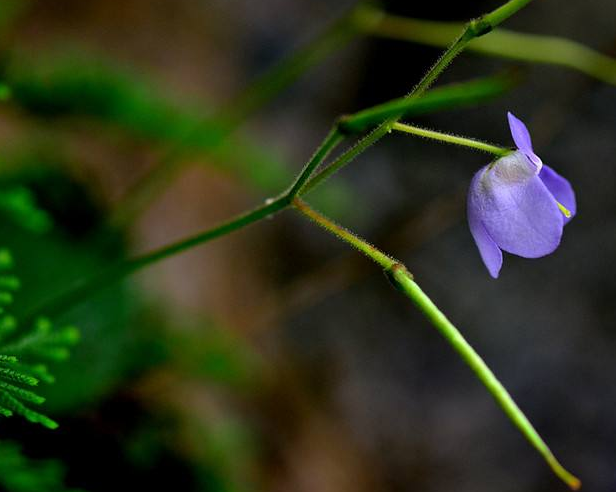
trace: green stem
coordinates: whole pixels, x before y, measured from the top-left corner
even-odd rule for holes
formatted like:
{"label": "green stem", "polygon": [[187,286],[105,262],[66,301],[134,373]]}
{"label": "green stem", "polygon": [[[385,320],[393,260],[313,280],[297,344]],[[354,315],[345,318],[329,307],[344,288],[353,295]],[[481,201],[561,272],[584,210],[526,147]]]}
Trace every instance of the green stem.
{"label": "green stem", "polygon": [[[144,267],[198,245],[230,233],[271,215],[287,207],[291,203],[302,213],[337,237],[356,248],[379,264],[388,274],[396,286],[413,301],[473,370],[484,384],[508,416],[545,459],[557,476],[574,489],[580,488],[580,481],[563,468],[502,385],[479,356],[457,330],[415,283],[412,276],[403,265],[352,233],[331,221],[312,209],[296,196],[319,183],[332,172],[354,158],[394,128],[400,115],[396,115],[383,123],[351,149],[346,152],[330,166],[309,181],[310,175],[342,139],[338,126],[331,131],[287,193],[264,205],[200,234],[159,249],[151,253],[123,262],[109,269],[93,280],[84,282],[30,316],[34,317],[40,312],[54,314],[71,306],[107,285]],[[407,98],[416,97],[426,90],[444,69],[466,45],[472,39],[485,33],[524,6],[529,0],[513,0],[480,19],[470,22],[462,34],[420,82]]]}
{"label": "green stem", "polygon": [[263,205],[252,210],[241,214],[208,230],[134,258],[122,261],[110,266],[100,273],[91,278],[81,280],[66,291],[37,307],[22,318],[19,322],[26,325],[43,316],[57,316],[95,293],[145,267],[196,246],[231,233],[265,218],[271,216],[289,206],[289,198],[284,195],[276,199],[269,200]]}
{"label": "green stem", "polygon": [[395,286],[404,294],[409,297],[430,322],[443,336],[482,382],[508,417],[546,461],[556,475],[574,490],[578,490],[582,482],[562,467],[541,437],[504,387],[482,359],[457,329],[445,316],[422,290],[404,265],[353,233],[342,227],[312,208],[297,197],[293,202],[294,207],[316,224],[358,250],[382,267]]}
{"label": "green stem", "polygon": [[405,97],[394,99],[340,118],[338,125],[343,134],[358,134],[374,128],[384,121],[395,116],[408,117],[434,112],[444,109],[456,108],[473,105],[500,96],[517,84],[519,79],[513,71],[499,75],[445,85],[428,90],[418,98],[409,99]]}
{"label": "green stem", "polygon": [[[463,51],[470,41],[489,32],[500,23],[526,5],[532,0],[510,0],[506,4],[492,12],[468,22],[462,32],[423,77],[420,81],[404,99],[408,101],[412,101],[420,97],[431,85],[459,53]],[[310,190],[333,174],[387,134],[404,114],[400,109],[400,113],[394,114],[388,119],[382,123],[367,136],[359,140],[355,147],[349,150],[327,167],[323,169],[305,184],[306,191]],[[360,23],[366,22],[370,9],[355,17]],[[382,12],[376,12],[375,17],[371,22],[378,22]]]}
{"label": "green stem", "polygon": [[[508,74],[504,74],[460,83],[450,84],[427,91],[419,97],[410,99],[405,97],[395,99],[341,118],[326,139],[315,153],[316,157],[325,147],[329,153],[348,135],[360,134],[377,126],[387,119],[396,116],[412,116],[449,108],[470,105],[501,95],[512,87],[517,81],[516,77]],[[118,207],[111,220],[116,226],[129,223],[159,191],[159,185],[171,181],[177,168],[183,164],[179,161],[180,149],[177,154],[169,154],[156,168],[134,187],[137,192],[133,195],[131,191],[127,194],[130,198]],[[307,173],[297,179],[301,187],[314,169],[323,161],[317,159],[311,162]],[[213,153],[216,142],[223,143],[226,134],[220,133],[216,139],[212,139],[210,149]]]}
{"label": "green stem", "polygon": [[[215,151],[236,128],[286,87],[291,84],[310,68],[352,40],[357,33],[357,13],[361,7],[355,7],[335,22],[318,37],[303,48],[284,58],[256,80],[240,95],[219,110],[217,118],[223,122],[219,132],[209,143],[209,151]],[[125,197],[118,205],[110,220],[115,226],[123,226],[133,221],[147,205],[171,183],[186,161],[182,160],[185,154],[182,146],[184,139],[166,152],[157,165],[142,178],[126,193]],[[186,140],[192,139],[200,128],[187,132]]]}
{"label": "green stem", "polygon": [[501,157],[511,153],[510,149],[505,148],[489,144],[481,141],[422,128],[406,124],[399,123],[395,123],[392,128],[394,130],[447,143],[463,146],[490,153],[494,154]]}
{"label": "green stem", "polygon": [[[227,112],[221,110],[221,117],[226,123],[219,137],[212,140],[212,149],[220,144],[230,132],[234,130],[240,122],[265,103],[286,85],[295,80],[302,72],[351,39],[359,25],[366,26],[366,7],[359,6],[337,22],[313,43],[283,61],[255,82],[255,84],[227,108]],[[180,166],[179,157],[183,154],[174,148],[150,174],[146,175],[128,194],[128,198],[115,214],[113,223],[126,223],[134,218],[139,212],[166,184],[170,182]],[[471,39],[483,35],[495,23],[487,27],[483,21],[497,23],[504,21],[503,12],[515,12],[530,0],[512,0],[503,7],[479,20],[471,21],[459,37],[437,62],[407,97],[407,100],[419,96],[429,87],[452,60],[461,52]],[[404,114],[401,109],[399,114],[390,121],[395,121]],[[381,138],[389,130],[385,130],[373,142]],[[330,150],[334,148],[342,139],[338,139]],[[365,149],[370,145],[361,145]],[[502,12],[494,17],[497,11]]]}
{"label": "green stem", "polygon": [[337,145],[343,141],[344,137],[336,124],[319,146],[311,158],[306,164],[287,192],[287,196],[292,198],[298,195],[302,189],[303,186],[313,173],[316,168],[324,161],[329,154]]}
{"label": "green stem", "polygon": [[356,158],[390,131],[387,125],[381,124],[366,136],[358,141],[354,146],[344,152],[328,165],[324,167],[313,175],[300,190],[299,195],[304,195],[319,185],[333,174]]}
{"label": "green stem", "polygon": [[231,233],[287,208],[316,167],[325,160],[333,148],[344,138],[336,126],[325,138],[311,158],[306,164],[288,191],[273,199],[266,200],[265,204],[250,211],[241,214],[221,224],[196,235],[192,236],[133,259],[122,261],[108,268],[95,277],[78,282],[67,291],[41,305],[25,316],[21,323],[28,324],[42,315],[51,316],[56,315],[87,298],[94,293],[115,282],[149,265],[199,245]]}
{"label": "green stem", "polygon": [[[559,37],[515,32],[499,28],[491,32],[488,36],[473,40],[467,47],[468,51],[485,55],[534,63],[539,63],[560,66],[578,71],[612,85],[616,85],[616,60],[579,43]],[[443,22],[403,17],[387,14],[379,10],[366,9],[357,27],[367,34],[387,38],[424,44],[437,47],[448,46],[452,37],[463,28],[463,23],[453,22]]]}
{"label": "green stem", "polygon": [[[384,103],[341,118],[328,138],[361,132],[368,128],[373,128],[372,132],[367,135],[308,180],[308,173],[304,175],[306,184],[298,188],[298,195],[304,195],[320,184],[361,154],[393,129],[399,130],[403,127],[412,127],[399,124],[395,121],[405,115],[420,113],[429,107],[433,108],[439,105],[458,105],[474,101],[479,97],[487,97],[491,94],[500,93],[512,84],[511,79],[495,78],[463,83],[431,90],[423,94],[415,96],[408,96]],[[479,149],[505,156],[508,150],[473,140],[445,135],[452,138],[448,143],[456,143],[476,148],[483,147]],[[436,138],[441,133],[433,132],[422,136]]]}
{"label": "green stem", "polygon": [[305,202],[299,198],[294,198],[292,204],[295,208],[315,223],[343,241],[349,244],[367,256],[381,266],[384,270],[388,270],[394,267],[399,262],[381,251],[345,228],[335,223],[312,208]]}
{"label": "green stem", "polygon": [[580,488],[581,482],[561,465],[527,418],[514,401],[511,396],[482,359],[457,329],[446,317],[408,274],[404,267],[391,269],[391,277],[394,283],[403,294],[410,298],[431,323],[443,336],[464,361],[474,372],[509,418],[545,460],[555,474],[572,489],[576,490]]}
{"label": "green stem", "polygon": [[504,4],[491,12],[483,16],[483,20],[485,20],[492,28],[498,25],[510,17],[525,6],[533,0],[510,0]]}
{"label": "green stem", "polygon": [[[355,158],[390,131],[393,124],[400,118],[404,111],[400,108],[400,113],[396,113],[389,119],[381,124],[349,150],[345,152],[328,167],[323,169],[311,178],[311,174],[327,156],[342,140],[341,133],[338,125],[330,132],[289,190],[273,201],[246,213],[240,215],[220,225],[196,235],[131,260],[122,261],[94,278],[81,281],[71,289],[46,303],[28,315],[26,319],[31,319],[43,314],[57,314],[85,299],[93,293],[114,282],[131,274],[140,269],[186,250],[237,230],[264,218],[289,206],[291,200],[296,196],[306,193],[338,169]],[[406,98],[408,100],[419,97],[464,47],[470,39],[483,34],[493,27],[479,19],[470,22],[461,35],[428,72]],[[506,4],[510,7],[507,11],[511,15],[529,1],[512,0]],[[362,15],[354,14],[355,23]],[[481,19],[490,18],[490,14]]]}

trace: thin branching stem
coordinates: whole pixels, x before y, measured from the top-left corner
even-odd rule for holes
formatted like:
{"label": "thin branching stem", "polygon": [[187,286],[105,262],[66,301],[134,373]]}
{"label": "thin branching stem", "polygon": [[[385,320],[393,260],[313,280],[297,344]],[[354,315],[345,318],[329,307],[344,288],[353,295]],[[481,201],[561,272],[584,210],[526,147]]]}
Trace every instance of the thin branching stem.
{"label": "thin branching stem", "polygon": [[[288,207],[294,198],[314,188],[337,170],[347,164],[388,133],[395,122],[405,113],[401,107],[399,112],[388,115],[388,119],[375,128],[371,133],[359,140],[357,144],[315,175],[310,176],[342,140],[339,123],[330,131],[289,189],[279,197],[262,205],[203,232],[132,259],[122,261],[91,278],[80,281],[63,293],[34,309],[25,315],[25,319],[32,320],[44,313],[51,315],[57,315],[89,297],[96,292],[112,283],[128,276],[141,269],[191,248],[231,233],[267,217]],[[531,0],[510,0],[501,8],[476,20],[469,22],[462,33],[420,81],[405,99],[410,100],[416,99],[430,86],[453,59],[461,52],[471,39],[483,34],[527,4]]]}
{"label": "thin branching stem", "polygon": [[[303,195],[312,190],[332,174],[361,154],[366,149],[390,130],[383,125],[379,126],[354,146],[344,152],[319,172],[314,174],[315,169],[325,161],[335,147],[355,128],[378,125],[384,116],[410,111],[422,106],[422,98],[412,99],[402,99],[376,106],[342,118],[330,131],[288,189],[278,197],[266,200],[264,204],[250,211],[243,213],[201,233],[160,248],[154,251],[132,259],[122,261],[106,269],[98,275],[88,279],[82,279],[66,291],[39,306],[25,316],[22,322],[29,322],[41,315],[57,315],[84,300],[108,285],[152,264],[196,246],[226,235],[283,210],[290,205],[294,197]],[[478,81],[468,86],[462,83],[453,94],[453,98],[445,97],[449,101],[466,101],[469,94],[462,96],[457,92],[468,92],[466,88],[471,89],[471,100],[477,95],[472,93],[473,87],[482,87],[487,81]],[[490,91],[496,90],[501,91],[509,85],[498,82],[495,87],[488,86]],[[343,132],[343,124],[348,125]]]}
{"label": "thin branching stem", "polygon": [[564,468],[557,460],[547,445],[504,387],[480,356],[466,340],[460,332],[438,308],[419,286],[406,266],[378,248],[330,219],[314,209],[300,198],[293,199],[294,207],[313,222],[338,238],[361,252],[381,267],[397,289],[410,299],[429,321],[441,334],[472,370],[487,389],[507,416],[545,460],[556,475],[574,490],[578,490],[582,483]]}
{"label": "thin branching stem", "polygon": [[[363,8],[361,4],[347,12],[334,22],[317,37],[305,46],[285,57],[260,76],[241,93],[219,109],[214,118],[222,124],[217,134],[213,136],[209,144],[209,150],[213,152],[246,120],[284,89],[293,83],[306,71],[349,43],[358,33],[356,15]],[[124,198],[117,206],[110,220],[116,226],[126,225],[133,221],[147,205],[166,187],[171,183],[184,164],[185,151],[183,147],[184,142],[193,138],[202,127],[198,126],[186,134],[185,139],[169,149],[156,165],[129,190]]]}
{"label": "thin branching stem", "polygon": [[384,270],[388,271],[400,262],[385,253],[347,229],[334,222],[319,212],[314,209],[307,203],[297,196],[292,202],[292,206],[316,224],[343,241],[352,246],[381,266]]}
{"label": "thin branching stem", "polygon": [[276,199],[267,201],[262,205],[198,234],[165,246],[143,255],[116,263],[93,277],[79,281],[66,291],[39,306],[24,316],[19,322],[26,325],[43,315],[54,317],[62,313],[106,287],[148,266],[180,253],[191,248],[229,234],[277,213],[289,205],[289,199],[284,195]]}
{"label": "thin branching stem", "polygon": [[[344,228],[334,223],[314,210],[298,197],[324,181],[327,177],[362,153],[393,129],[404,128],[397,124],[404,111],[394,113],[365,137],[311,179],[312,174],[328,155],[344,138],[338,123],[334,126],[288,190],[278,197],[256,208],[207,231],[133,259],[121,262],[93,279],[84,281],[41,308],[49,314],[58,314],[106,286],[147,266],[191,248],[238,230],[284,209],[291,205],[335,236],[358,249],[382,267],[397,288],[412,300],[473,370],[508,416],[550,465],[555,474],[573,489],[579,488],[580,481],[563,468],[499,381],[451,322],[438,309],[419,287],[404,265]],[[464,31],[422,79],[405,99],[412,100],[425,92],[447,66],[473,39],[486,33],[528,3],[531,0],[510,0],[505,5],[486,15],[468,23]],[[30,316],[35,317],[40,311],[35,310]]]}
{"label": "thin branching stem", "polygon": [[[406,97],[407,101],[412,101],[421,96],[436,80],[439,76],[455,58],[459,54],[466,48],[470,41],[486,34],[507,18],[528,4],[531,0],[511,0],[501,7],[467,23],[462,32],[436,62]],[[394,114],[356,144],[356,148],[362,149],[359,153],[348,152],[315,175],[313,179],[306,183],[305,188],[310,189],[319,184],[350,162],[358,155],[375,143],[392,130],[394,125],[405,114],[401,110],[399,114]]]}

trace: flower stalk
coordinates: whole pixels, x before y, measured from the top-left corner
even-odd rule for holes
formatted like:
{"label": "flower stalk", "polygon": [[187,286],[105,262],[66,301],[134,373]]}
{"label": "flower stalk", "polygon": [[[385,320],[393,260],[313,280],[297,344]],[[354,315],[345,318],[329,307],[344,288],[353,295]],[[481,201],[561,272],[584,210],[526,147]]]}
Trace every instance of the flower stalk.
{"label": "flower stalk", "polygon": [[460,332],[438,308],[414,280],[413,276],[404,265],[366,241],[315,210],[298,197],[293,200],[294,207],[313,222],[343,241],[357,249],[380,266],[397,289],[409,298],[446,340],[476,375],[512,422],[544,459],[555,474],[573,490],[580,489],[581,482],[561,465],[552,452],[511,396],[480,356],[466,340]]}
{"label": "flower stalk", "polygon": [[552,452],[511,396],[480,356],[466,340],[459,331],[438,308],[413,279],[406,272],[404,268],[396,268],[391,271],[391,276],[397,288],[406,296],[413,301],[415,305],[441,334],[472,370],[487,389],[508,417],[530,443],[541,455],[558,478],[568,485],[573,490],[578,490],[581,486],[581,481],[569,472],[561,465]]}
{"label": "flower stalk", "polygon": [[[89,279],[85,279],[77,283],[71,288],[30,311],[23,319],[28,320],[35,319],[41,312],[57,315],[105,287],[130,275],[143,268],[194,247],[231,233],[258,221],[288,207],[296,196],[303,195],[321,183],[335,172],[350,162],[391,131],[392,125],[404,115],[404,108],[398,108],[396,112],[387,112],[387,119],[331,163],[315,174],[311,175],[325,160],[330,153],[342,142],[344,134],[338,122],[320,145],[289,190],[275,199],[200,233],[132,259],[122,261]],[[444,53],[406,97],[402,98],[402,102],[412,102],[418,99],[438,77],[448,65],[468,44],[471,40],[484,34],[526,5],[531,0],[510,0],[505,5],[480,19],[469,22],[462,33]],[[173,153],[169,155],[168,172],[174,167]],[[354,14],[355,23],[363,15]],[[135,198],[136,202],[140,202],[140,198]],[[162,171],[165,176],[167,171]]]}
{"label": "flower stalk", "polygon": [[347,229],[337,224],[314,209],[301,199],[297,197],[293,199],[292,206],[315,223],[346,243],[352,246],[378,264],[386,271],[391,269],[396,265],[400,265],[399,261],[384,253],[377,248]]}
{"label": "flower stalk", "polygon": [[505,148],[490,144],[477,140],[427,129],[411,125],[400,123],[394,123],[391,129],[401,132],[446,143],[463,146],[477,150],[493,154],[497,156],[502,157],[512,152],[510,149]]}
{"label": "flower stalk", "polygon": [[[511,0],[496,10],[468,23],[460,35],[406,97],[398,101],[399,106],[387,106],[383,120],[379,121],[378,112],[364,112],[362,116],[368,119],[361,121],[374,129],[328,165],[316,172],[329,155],[345,139],[344,120],[337,122],[286,192],[256,208],[212,228],[181,241],[163,247],[141,256],[120,262],[93,278],[83,280],[71,289],[31,312],[25,319],[36,318],[41,311],[57,315],[87,298],[104,287],[145,267],[194,247],[234,232],[292,206],[329,232],[357,249],[381,266],[397,288],[414,302],[427,318],[433,324],[477,375],[508,416],[544,458],[557,476],[574,489],[580,488],[580,481],[563,468],[499,381],[459,332],[418,286],[404,265],[361,238],[315,211],[299,197],[320,184],[332,174],[350,162],[391,131],[412,128],[397,122],[404,114],[407,103],[413,103],[426,91],[457,55],[463,51],[472,40],[485,34],[530,2],[530,0]],[[438,140],[463,145],[490,152],[505,152],[505,149],[469,139],[438,134]],[[434,138],[434,132],[422,130],[427,137]],[[173,158],[169,162],[169,169],[173,168]]]}

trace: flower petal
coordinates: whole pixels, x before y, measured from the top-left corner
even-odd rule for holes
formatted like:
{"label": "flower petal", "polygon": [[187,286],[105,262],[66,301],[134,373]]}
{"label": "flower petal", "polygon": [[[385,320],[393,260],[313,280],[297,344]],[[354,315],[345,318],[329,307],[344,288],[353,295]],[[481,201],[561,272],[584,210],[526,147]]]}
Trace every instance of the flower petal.
{"label": "flower petal", "polygon": [[467,204],[467,216],[471,233],[479,250],[482,259],[490,274],[494,278],[498,278],[503,261],[502,251],[500,249],[488,234],[480,218],[481,207],[477,202],[475,193],[473,193],[473,189],[477,187],[477,183],[486,168],[483,169],[476,173],[471,183]]}
{"label": "flower petal", "polygon": [[508,112],[507,115],[511,134],[515,143],[517,148],[521,151],[540,169],[542,165],[542,161],[534,152],[530,135],[526,126],[524,123],[510,112]]}
{"label": "flower petal", "polygon": [[525,153],[533,153],[532,143],[530,135],[526,126],[523,122],[510,112],[508,112],[507,115],[511,134],[518,149]]}
{"label": "flower petal", "polygon": [[491,166],[486,167],[470,192],[477,214],[490,238],[503,250],[526,258],[537,258],[553,252],[559,246],[564,223],[555,199],[535,172],[522,152],[516,152],[498,160]]}
{"label": "flower petal", "polygon": [[555,199],[571,212],[571,216],[568,218],[563,216],[566,225],[576,214],[576,198],[572,187],[568,180],[560,175],[547,165],[544,165],[539,173],[539,177]]}

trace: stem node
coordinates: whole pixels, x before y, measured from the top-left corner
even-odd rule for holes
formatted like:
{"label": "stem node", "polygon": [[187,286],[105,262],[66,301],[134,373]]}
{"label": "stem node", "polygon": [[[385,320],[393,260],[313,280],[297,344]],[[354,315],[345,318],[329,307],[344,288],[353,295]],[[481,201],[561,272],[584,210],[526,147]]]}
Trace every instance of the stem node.
{"label": "stem node", "polygon": [[467,30],[471,38],[477,38],[482,36],[492,31],[493,27],[491,23],[483,16],[476,19],[471,20],[468,25]]}
{"label": "stem node", "polygon": [[405,293],[400,283],[397,279],[398,276],[402,275],[414,280],[414,276],[403,263],[397,262],[390,267],[383,270],[387,280],[391,283],[394,288],[400,292]]}
{"label": "stem node", "polygon": [[335,126],[344,137],[352,135],[356,133],[349,125],[352,119],[352,115],[346,114],[339,117],[335,122]]}

